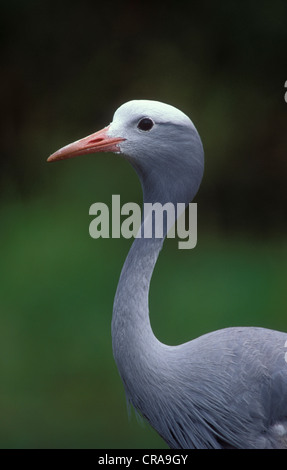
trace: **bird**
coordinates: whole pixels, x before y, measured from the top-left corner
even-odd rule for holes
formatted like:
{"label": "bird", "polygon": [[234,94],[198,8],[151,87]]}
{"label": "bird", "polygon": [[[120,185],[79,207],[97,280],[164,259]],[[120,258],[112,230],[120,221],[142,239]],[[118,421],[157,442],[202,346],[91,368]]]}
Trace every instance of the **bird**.
{"label": "bird", "polygon": [[[149,292],[152,274],[166,235],[167,226],[161,237],[136,237],[131,246],[121,272],[114,300],[111,329],[113,354],[125,391],[128,401],[157,432],[171,449],[236,449],[287,448],[287,333],[256,326],[229,327],[210,332],[179,345],[166,345],[158,340],[151,327],[149,309]],[[136,171],[141,183],[144,203],[182,203],[186,206],[193,200],[200,186],[204,171],[204,150],[198,131],[189,117],[174,106],[156,101],[140,99],[126,102],[117,109],[110,124],[101,130],[62,148],[47,158],[51,162],[96,152],[112,152],[127,159]],[[152,215],[148,214],[142,222],[141,229]]]}

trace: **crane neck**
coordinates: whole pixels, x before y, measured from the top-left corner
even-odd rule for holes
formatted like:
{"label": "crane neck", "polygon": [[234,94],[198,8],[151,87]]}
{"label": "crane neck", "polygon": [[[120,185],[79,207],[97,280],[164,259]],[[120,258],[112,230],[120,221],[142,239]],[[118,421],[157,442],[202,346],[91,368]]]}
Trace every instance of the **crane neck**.
{"label": "crane neck", "polygon": [[[166,214],[162,213],[161,224],[157,218],[152,208],[147,214],[145,213],[138,235],[131,247],[122,269],[115,297],[114,303],[112,325],[112,334],[115,357],[118,349],[122,354],[124,347],[129,347],[136,337],[137,344],[139,339],[143,338],[143,345],[144,347],[148,338],[149,344],[154,343],[158,344],[151,327],[149,315],[149,287],[153,271],[167,233],[170,228],[171,223]],[[178,218],[177,208],[175,206],[175,218]],[[158,230],[160,224],[162,226],[160,231]],[[162,232],[161,237],[158,232]]]}
{"label": "crane neck", "polygon": [[[160,356],[159,351],[163,345],[155,336],[150,323],[149,312],[149,287],[153,271],[165,238],[165,232],[162,238],[143,238],[136,238],[132,245],[124,264],[120,277],[115,297],[114,303],[112,323],[112,340],[114,357],[119,371],[125,386],[127,396],[132,396],[134,384],[137,379],[141,381],[143,377],[139,375],[144,371],[146,376],[150,375],[147,371],[155,370],[154,361],[158,361]],[[141,231],[147,221],[142,222]]]}
{"label": "crane neck", "polygon": [[161,238],[136,238],[131,247],[122,269],[114,301],[112,325],[112,335],[115,346],[122,349],[123,345],[118,343],[128,340],[127,345],[128,347],[135,338],[137,342],[141,337],[145,342],[147,338],[152,341],[155,338],[150,324],[148,299],[150,283],[153,271],[165,238],[165,236]]}
{"label": "crane neck", "polygon": [[[166,356],[172,353],[173,347],[161,343],[155,336],[152,329],[149,316],[149,288],[153,271],[167,233],[170,227],[168,218],[164,218],[162,236],[158,239],[157,226],[158,221],[154,217],[153,210],[144,215],[144,219],[140,228],[141,236],[134,241],[123,266],[115,296],[112,323],[112,339],[114,358],[125,387],[127,396],[131,398],[135,407],[142,410],[146,399],[139,392],[139,388],[146,391],[152,380],[155,384],[159,379],[157,371],[166,371]],[[185,183],[181,177],[182,185],[174,185],[163,177],[158,179],[153,173],[144,172],[141,168],[136,168],[142,184],[144,199],[144,203],[159,203],[163,205],[170,202],[174,205],[175,220],[179,215],[177,208],[177,202],[181,202],[187,205],[193,198],[198,188],[199,180],[192,184]],[[144,238],[146,226],[152,238]]]}

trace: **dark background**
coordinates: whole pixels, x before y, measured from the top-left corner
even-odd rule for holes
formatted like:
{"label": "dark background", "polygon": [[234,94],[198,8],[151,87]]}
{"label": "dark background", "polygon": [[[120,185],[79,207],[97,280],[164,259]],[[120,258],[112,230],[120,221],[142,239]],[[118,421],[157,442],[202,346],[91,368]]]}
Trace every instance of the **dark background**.
{"label": "dark background", "polygon": [[91,155],[55,164],[46,164],[47,157],[58,148],[108,125],[117,107],[130,99],[154,99],[174,105],[190,116],[202,137],[206,158],[206,170],[198,197],[198,245],[193,251],[177,250],[177,241],[168,240],[155,270],[150,296],[151,320],[155,333],[161,341],[173,344],[185,341],[211,330],[233,325],[257,325],[286,331],[286,260],[287,148],[285,86],[286,79],[287,5],[285,1],[153,2],[11,1],[1,3],[0,29],[1,41],[1,194],[0,401],[0,447],[94,447],[98,448],[160,447],[166,444],[146,425],[140,426],[134,416],[128,420],[123,389],[112,357],[110,327],[113,299],[121,267],[130,245],[130,240],[92,240],[89,235],[89,206],[95,202],[111,203],[111,194],[120,194],[123,202],[141,202],[141,187],[128,163],[111,154]]}

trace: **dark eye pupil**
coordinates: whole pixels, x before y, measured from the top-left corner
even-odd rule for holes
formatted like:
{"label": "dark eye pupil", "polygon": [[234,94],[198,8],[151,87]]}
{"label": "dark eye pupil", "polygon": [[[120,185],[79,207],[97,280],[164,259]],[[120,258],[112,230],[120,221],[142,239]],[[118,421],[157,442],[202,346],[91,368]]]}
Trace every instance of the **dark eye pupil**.
{"label": "dark eye pupil", "polygon": [[144,118],[139,121],[138,126],[139,129],[144,131],[148,131],[152,128],[154,124],[152,120],[149,118]]}

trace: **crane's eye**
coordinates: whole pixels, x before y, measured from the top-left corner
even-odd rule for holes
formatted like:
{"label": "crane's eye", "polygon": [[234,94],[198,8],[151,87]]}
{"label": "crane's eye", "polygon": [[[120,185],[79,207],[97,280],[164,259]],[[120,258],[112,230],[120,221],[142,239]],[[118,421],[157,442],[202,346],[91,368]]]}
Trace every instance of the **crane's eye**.
{"label": "crane's eye", "polygon": [[143,131],[147,131],[151,130],[154,124],[154,122],[149,118],[144,118],[140,120],[137,127],[141,130]]}

